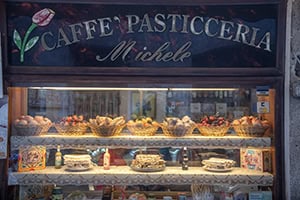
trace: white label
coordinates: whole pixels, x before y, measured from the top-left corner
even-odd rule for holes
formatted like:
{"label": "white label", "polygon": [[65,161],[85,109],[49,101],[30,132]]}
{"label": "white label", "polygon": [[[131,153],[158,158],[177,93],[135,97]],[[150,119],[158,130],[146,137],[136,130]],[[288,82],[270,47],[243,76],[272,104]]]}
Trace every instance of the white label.
{"label": "white label", "polygon": [[260,101],[258,102],[257,103],[257,113],[269,113],[270,111],[270,105],[268,101]]}
{"label": "white label", "polygon": [[244,112],[242,111],[233,111],[234,118],[237,119],[242,117],[243,115],[244,117]]}
{"label": "white label", "polygon": [[61,155],[56,155],[55,158],[55,165],[56,167],[60,167],[62,164],[62,159]]}
{"label": "white label", "polygon": [[263,200],[263,193],[261,192],[250,192],[249,195],[249,200]]}
{"label": "white label", "polygon": [[191,113],[200,113],[201,111],[201,104],[199,103],[191,103],[190,105],[190,109]]}
{"label": "white label", "polygon": [[226,115],[227,111],[227,104],[225,103],[216,103],[216,112],[218,112],[223,115]]}
{"label": "white label", "polygon": [[202,109],[203,113],[208,114],[215,114],[215,104],[211,103],[203,103],[202,105]]}

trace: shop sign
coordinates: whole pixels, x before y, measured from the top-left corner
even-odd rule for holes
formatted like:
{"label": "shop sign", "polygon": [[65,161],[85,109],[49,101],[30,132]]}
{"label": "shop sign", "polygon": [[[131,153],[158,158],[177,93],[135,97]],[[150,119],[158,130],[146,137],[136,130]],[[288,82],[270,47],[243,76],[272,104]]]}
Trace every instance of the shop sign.
{"label": "shop sign", "polygon": [[276,5],[222,5],[216,6],[208,5],[190,6],[120,5],[80,4],[22,3],[7,3],[8,32],[9,38],[8,42],[10,55],[8,64],[16,66],[86,66],[109,67],[174,67],[178,66],[191,67],[275,67],[276,59],[276,41],[277,9]]}

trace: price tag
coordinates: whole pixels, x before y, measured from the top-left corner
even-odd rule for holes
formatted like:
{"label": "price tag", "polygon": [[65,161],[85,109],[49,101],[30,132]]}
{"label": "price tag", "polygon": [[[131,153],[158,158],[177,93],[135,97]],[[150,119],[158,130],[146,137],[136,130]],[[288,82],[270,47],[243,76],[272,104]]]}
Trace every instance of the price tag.
{"label": "price tag", "polygon": [[257,113],[269,113],[270,111],[270,105],[268,101],[258,101],[257,104]]}

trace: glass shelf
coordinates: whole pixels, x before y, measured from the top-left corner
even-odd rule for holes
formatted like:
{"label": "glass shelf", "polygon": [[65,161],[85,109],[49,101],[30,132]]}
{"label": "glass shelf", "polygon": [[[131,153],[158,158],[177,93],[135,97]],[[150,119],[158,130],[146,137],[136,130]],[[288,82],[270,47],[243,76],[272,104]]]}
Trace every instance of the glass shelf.
{"label": "glass shelf", "polygon": [[271,146],[271,137],[248,137],[230,136],[218,137],[198,136],[200,135],[192,136],[177,137],[155,136],[146,137],[140,136],[124,135],[120,136],[108,137],[99,137],[90,135],[78,136],[71,136],[49,135],[44,135],[40,136],[11,136],[11,150],[18,150],[20,146],[35,145],[41,145],[46,146],[47,149],[56,149],[59,144],[62,149],[75,148],[87,148],[94,149],[94,148],[110,146],[110,148],[128,148],[151,147],[180,147],[187,146],[190,148],[219,148],[217,147],[225,148],[238,149],[242,147],[256,147],[263,148]]}
{"label": "glass shelf", "polygon": [[90,170],[82,172],[70,172],[65,170],[64,167],[60,169],[56,169],[53,167],[48,167],[44,170],[40,170],[27,172],[15,172],[9,173],[9,185],[49,184],[68,185],[86,185],[90,184],[93,185],[177,185],[204,184],[220,185],[225,184],[236,185],[234,184],[250,186],[251,185],[272,186],[273,182],[273,175],[269,173],[256,171],[252,171],[239,168],[234,168],[232,171],[224,173],[218,173],[206,171],[201,167],[190,167],[189,170],[182,170],[181,167],[171,167],[167,166],[165,170],[160,172],[152,172],[150,173],[133,171],[129,166],[111,166],[111,170],[104,170],[102,166],[97,166]]}

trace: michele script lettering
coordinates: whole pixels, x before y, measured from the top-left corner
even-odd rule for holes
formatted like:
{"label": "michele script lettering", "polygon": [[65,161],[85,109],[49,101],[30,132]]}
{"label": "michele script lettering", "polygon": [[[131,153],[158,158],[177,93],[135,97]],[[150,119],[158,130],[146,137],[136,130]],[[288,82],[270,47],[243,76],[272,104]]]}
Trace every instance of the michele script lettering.
{"label": "michele script lettering", "polygon": [[77,43],[95,39],[96,38],[108,38],[116,34],[128,35],[132,39],[121,40],[117,43],[112,45],[112,49],[104,54],[99,50],[96,55],[95,59],[100,62],[107,61],[114,61],[121,58],[124,61],[129,54],[134,54],[134,61],[147,62],[151,61],[158,62],[182,62],[191,56],[192,41],[183,41],[183,43],[175,47],[171,41],[165,41],[154,45],[151,50],[145,45],[136,43],[140,42],[135,38],[136,34],[166,33],[170,35],[175,33],[183,36],[187,34],[191,37],[199,37],[214,38],[218,40],[224,40],[249,46],[265,51],[272,52],[271,45],[271,32],[262,30],[258,27],[252,27],[242,22],[219,19],[213,17],[193,16],[182,14],[167,14],[159,13],[150,16],[147,12],[142,16],[134,15],[116,16],[93,19],[77,23],[64,26],[52,31],[44,32],[41,37],[41,42],[42,46],[46,51],[50,51]]}

